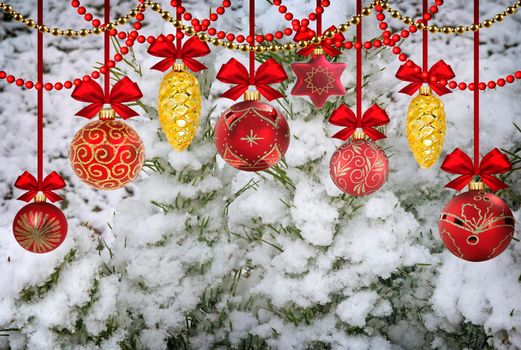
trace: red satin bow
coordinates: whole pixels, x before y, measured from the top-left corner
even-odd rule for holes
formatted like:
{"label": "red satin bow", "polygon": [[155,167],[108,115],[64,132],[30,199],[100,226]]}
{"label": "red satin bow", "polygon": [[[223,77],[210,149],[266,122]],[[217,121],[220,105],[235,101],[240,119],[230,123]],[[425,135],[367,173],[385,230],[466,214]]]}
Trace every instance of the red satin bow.
{"label": "red satin bow", "polygon": [[64,199],[52,191],[57,190],[64,188],[66,184],[63,179],[59,174],[53,171],[48,176],[47,174],[40,187],[36,178],[31,174],[26,171],[18,177],[14,185],[16,188],[28,191],[17,198],[21,200],[28,202],[34,198],[38,192],[38,191],[42,191],[45,196],[52,202]]}
{"label": "red satin bow", "polygon": [[73,90],[72,97],[80,102],[88,102],[92,103],[75,114],[89,119],[96,115],[103,107],[105,103],[110,104],[117,114],[121,116],[124,120],[138,115],[139,114],[122,103],[137,101],[143,96],[137,84],[131,81],[128,77],[124,77],[114,85],[111,89],[109,96],[106,96],[100,84],[92,80],[87,81],[82,83]]}
{"label": "red satin bow", "polygon": [[491,151],[484,156],[479,164],[478,171],[475,171],[471,158],[464,152],[457,147],[453,152],[447,155],[440,168],[451,174],[459,174],[460,176],[448,183],[445,187],[461,190],[467,184],[471,181],[474,176],[479,176],[481,179],[491,190],[496,191],[503,188],[508,187],[505,183],[492,175],[504,173],[511,170],[512,166],[508,158],[496,148]]}
{"label": "red satin bow", "polygon": [[365,134],[373,140],[375,141],[387,137],[374,127],[385,125],[390,121],[385,111],[376,105],[372,106],[364,112],[363,117],[359,119],[352,110],[348,108],[344,103],[334,111],[329,119],[329,122],[334,125],[346,127],[332,136],[342,140],[347,140],[356,130],[358,128],[362,128]]}
{"label": "red satin bow", "polygon": [[435,92],[440,96],[452,92],[442,82],[442,81],[446,84],[447,80],[454,78],[455,74],[450,65],[446,64],[443,60],[440,60],[432,66],[427,72],[422,72],[422,69],[412,61],[410,61],[400,66],[396,74],[396,78],[412,83],[400,90],[401,93],[405,93],[411,95],[415,93],[420,88],[423,83],[427,83],[431,88]]}
{"label": "red satin bow", "polygon": [[[342,43],[345,39],[342,33],[337,33],[333,38],[329,38],[325,40],[319,44],[313,44],[309,45],[302,49],[296,53],[303,56],[308,56],[312,54],[315,48],[322,48],[326,54],[333,57],[341,54],[342,53],[339,49],[329,43],[335,43],[339,42]],[[313,38],[316,32],[308,28],[303,28],[295,35],[294,40],[296,41],[307,40]],[[331,26],[328,30],[329,31],[337,30],[335,26]]]}
{"label": "red satin bow", "polygon": [[152,55],[158,57],[163,57],[164,59],[150,68],[156,70],[165,71],[171,67],[176,61],[176,59],[181,59],[186,66],[192,71],[197,72],[208,68],[206,66],[194,59],[194,57],[201,57],[210,53],[210,49],[206,43],[194,36],[189,39],[181,46],[181,50],[178,50],[173,42],[167,39],[164,35],[160,35],[150,46],[147,52]]}
{"label": "red satin bow", "polygon": [[268,101],[285,96],[280,92],[267,84],[279,83],[287,79],[287,75],[282,66],[272,58],[269,59],[259,66],[256,71],[253,79],[251,79],[246,67],[234,58],[232,58],[227,63],[222,66],[217,75],[217,78],[224,83],[237,84],[220,96],[236,100],[247,90],[249,85],[255,85],[257,89]]}

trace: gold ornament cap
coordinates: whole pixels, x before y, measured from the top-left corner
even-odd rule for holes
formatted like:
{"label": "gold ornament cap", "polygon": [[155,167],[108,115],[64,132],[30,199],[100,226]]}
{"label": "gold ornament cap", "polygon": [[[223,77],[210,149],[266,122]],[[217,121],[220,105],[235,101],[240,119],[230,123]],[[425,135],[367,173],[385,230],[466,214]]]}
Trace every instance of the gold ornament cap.
{"label": "gold ornament cap", "polygon": [[42,193],[40,192],[36,194],[34,198],[34,202],[39,203],[47,202],[46,201],[46,196]]}
{"label": "gold ornament cap", "polygon": [[480,190],[480,191],[485,189],[485,186],[483,182],[479,181],[471,181],[468,185],[468,189],[471,190]]}
{"label": "gold ornament cap", "polygon": [[319,47],[315,48],[313,51],[313,55],[323,55],[324,53],[324,52],[323,48]]}
{"label": "gold ornament cap", "polygon": [[365,140],[366,138],[366,134],[361,129],[357,129],[353,134],[353,140]]}
{"label": "gold ornament cap", "polygon": [[185,71],[186,69],[186,65],[183,63],[174,63],[174,65],[172,67],[173,70],[178,72]]}
{"label": "gold ornament cap", "polygon": [[247,101],[256,101],[260,100],[261,97],[259,92],[257,90],[253,91],[248,90],[244,92],[244,100]]}
{"label": "gold ornament cap", "polygon": [[432,89],[427,85],[423,85],[420,87],[419,94],[422,95],[432,95]]}
{"label": "gold ornament cap", "polygon": [[115,118],[115,111],[111,108],[105,108],[107,109],[102,109],[99,113],[99,119],[104,121],[107,120],[114,120]]}

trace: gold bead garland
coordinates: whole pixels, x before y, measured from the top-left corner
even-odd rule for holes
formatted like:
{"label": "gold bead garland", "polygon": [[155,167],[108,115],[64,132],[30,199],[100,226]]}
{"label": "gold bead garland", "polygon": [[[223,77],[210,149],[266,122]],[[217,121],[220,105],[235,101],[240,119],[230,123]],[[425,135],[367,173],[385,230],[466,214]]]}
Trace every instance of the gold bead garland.
{"label": "gold bead garland", "polygon": [[43,33],[48,33],[54,36],[81,37],[85,37],[91,35],[97,35],[102,34],[104,31],[113,29],[117,26],[126,24],[131,18],[136,16],[140,11],[140,9],[145,9],[150,5],[144,4],[140,4],[134,9],[129,10],[128,14],[118,18],[114,21],[107,24],[107,26],[102,26],[91,29],[81,29],[77,30],[71,29],[51,28],[45,24],[37,25],[35,20],[27,18],[13,9],[14,8],[10,5],[0,2],[0,10],[9,15],[16,21],[24,24],[29,28],[37,30]]}
{"label": "gold bead garland", "polygon": [[[215,46],[220,46],[230,49],[245,52],[253,50],[259,53],[268,50],[272,52],[285,51],[292,51],[298,48],[303,48],[309,45],[316,44],[341,32],[346,32],[350,26],[358,24],[362,16],[369,16],[374,8],[378,5],[388,12],[392,17],[400,20],[407,25],[413,25],[420,30],[426,29],[422,22],[415,23],[411,17],[405,16],[388,4],[386,0],[375,0],[368,6],[363,8],[361,14],[352,16],[348,21],[337,26],[336,30],[329,30],[320,36],[316,36],[309,40],[304,40],[297,43],[290,42],[279,44],[248,46],[248,44],[236,44],[232,42],[224,43],[221,39],[211,38],[205,33],[197,33],[193,27],[184,25],[181,21],[175,19],[169,11],[162,9],[161,4],[150,1],[146,1],[129,11],[127,15],[120,17],[106,26],[90,29],[82,29],[78,30],[70,29],[50,28],[45,25],[38,25],[34,20],[25,18],[22,14],[15,11],[11,5],[0,2],[0,9],[17,21],[23,23],[29,28],[38,30],[44,33],[49,33],[55,36],[84,37],[94,34],[98,35],[117,26],[125,24],[141,10],[149,8],[160,15],[162,19],[173,24],[175,28],[179,28],[188,36],[196,35],[200,40],[208,42]],[[426,27],[431,33],[461,34],[486,28],[490,28],[493,24],[503,21],[505,17],[515,14],[517,10],[521,5],[521,0],[517,0],[515,3],[493,17],[478,24],[439,27],[431,24]]]}
{"label": "gold bead garland", "polygon": [[[508,16],[515,14],[518,8],[521,7],[521,0],[518,0],[503,11],[497,14],[490,19],[477,24],[468,25],[446,26],[440,27],[431,24],[427,26],[427,30],[432,33],[436,33],[440,32],[446,34],[463,34],[467,32],[475,32],[481,29],[489,28],[494,24],[501,22]],[[385,1],[376,1],[376,4],[382,6],[382,8],[388,12],[392,17],[397,19],[408,25],[414,25],[417,29],[421,30],[425,29],[425,25],[420,22],[415,24],[412,18],[401,14],[400,11],[393,8]]]}

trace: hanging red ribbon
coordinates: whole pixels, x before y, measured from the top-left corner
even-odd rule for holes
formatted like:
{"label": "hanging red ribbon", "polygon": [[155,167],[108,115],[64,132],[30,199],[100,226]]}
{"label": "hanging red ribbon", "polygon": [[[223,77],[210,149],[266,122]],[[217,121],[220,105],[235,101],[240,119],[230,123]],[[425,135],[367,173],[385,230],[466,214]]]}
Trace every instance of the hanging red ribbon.
{"label": "hanging red ribbon", "polygon": [[386,137],[385,135],[376,129],[376,127],[385,125],[390,121],[385,111],[376,105],[374,105],[365,111],[362,118],[358,119],[353,111],[343,104],[334,111],[329,119],[329,122],[334,125],[346,127],[332,136],[335,138],[340,139],[345,141],[355,132],[357,128],[361,128],[368,137],[375,141]]}
{"label": "hanging red ribbon", "polygon": [[221,95],[223,97],[236,100],[247,90],[249,85],[255,85],[257,89],[264,97],[270,101],[284,96],[281,92],[267,85],[279,83],[287,79],[287,75],[282,66],[272,58],[269,59],[259,66],[256,71],[253,79],[250,79],[250,75],[245,66],[232,57],[227,63],[222,66],[217,75],[217,79],[223,82],[236,85]]}
{"label": "hanging red ribbon", "polygon": [[158,57],[163,57],[164,59],[150,68],[161,71],[165,71],[171,67],[175,63],[177,59],[181,59],[188,68],[194,72],[197,72],[208,68],[193,58],[200,57],[207,55],[211,51],[206,42],[201,41],[198,37],[193,36],[182,45],[181,50],[178,50],[173,42],[167,39],[164,35],[160,35],[150,46],[147,52],[152,55]]}
{"label": "hanging red ribbon", "polygon": [[63,200],[63,198],[52,191],[57,190],[64,188],[66,184],[61,176],[57,173],[53,171],[53,172],[46,176],[42,182],[41,186],[38,185],[38,181],[33,175],[26,171],[18,177],[14,185],[16,188],[27,191],[27,192],[21,195],[18,199],[23,201],[28,202],[34,198],[38,192],[38,191],[42,191],[45,196],[52,202],[55,202],[59,200]]}
{"label": "hanging red ribbon", "polygon": [[418,91],[423,83],[427,83],[435,93],[441,96],[448,93],[453,92],[445,86],[447,81],[454,78],[455,74],[450,65],[446,64],[442,59],[436,63],[426,72],[413,62],[409,60],[406,64],[401,65],[396,74],[396,78],[412,83],[400,90],[401,93],[405,93],[412,96],[416,91]]}
{"label": "hanging red ribbon", "polygon": [[473,162],[467,154],[457,147],[453,152],[447,155],[440,169],[452,174],[459,174],[460,176],[448,183],[445,187],[460,190],[472,180],[474,176],[479,176],[481,179],[491,190],[496,191],[508,187],[505,183],[494,176],[493,175],[507,172],[511,170],[512,166],[506,155],[496,148],[489,152],[482,159],[476,172]]}
{"label": "hanging red ribbon", "polygon": [[101,85],[93,80],[83,82],[73,90],[72,97],[78,101],[92,103],[75,114],[89,119],[93,117],[102,109],[104,104],[110,104],[117,114],[121,116],[124,120],[138,115],[138,113],[122,103],[132,102],[139,100],[143,95],[137,84],[131,81],[128,77],[124,77],[113,86],[108,97],[104,92]]}
{"label": "hanging red ribbon", "polygon": [[[342,54],[342,53],[338,48],[333,45],[339,42],[342,43],[345,39],[342,33],[338,32],[333,38],[329,38],[325,40],[319,44],[313,44],[309,45],[302,49],[296,52],[298,54],[304,56],[312,55],[315,48],[322,48],[326,54],[333,57]],[[309,36],[314,37],[316,32],[308,28],[305,28],[295,36],[294,40],[297,41],[310,39]],[[336,30],[336,26],[331,26],[327,31],[332,31]]]}

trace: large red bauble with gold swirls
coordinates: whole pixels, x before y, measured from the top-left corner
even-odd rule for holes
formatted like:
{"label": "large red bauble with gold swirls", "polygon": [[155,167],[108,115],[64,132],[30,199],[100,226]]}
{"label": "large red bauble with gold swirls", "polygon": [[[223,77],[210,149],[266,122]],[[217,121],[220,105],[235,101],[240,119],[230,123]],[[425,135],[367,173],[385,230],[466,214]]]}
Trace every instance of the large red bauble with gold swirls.
{"label": "large red bauble with gold swirls", "polygon": [[114,190],[125,186],[133,181],[139,174],[143,166],[145,155],[143,142],[135,130],[123,122],[114,119],[104,120],[100,119],[89,123],[77,132],[70,145],[70,163],[75,174],[84,182],[97,189],[104,190]]}
{"label": "large red bauble with gold swirls", "polygon": [[274,165],[283,157],[289,146],[290,136],[289,127],[283,115],[275,107],[260,101],[255,100],[239,102],[230,107],[220,116],[215,127],[215,135],[214,139],[217,150],[223,159],[231,166],[244,171],[257,171],[264,170]]}
{"label": "large red bauble with gold swirls", "polygon": [[439,220],[439,232],[445,246],[451,253],[464,260],[476,262],[489,260],[499,255],[508,247],[514,234],[515,221],[509,208],[502,199],[493,194],[480,190],[472,190],[460,194],[452,199],[443,210]]}
{"label": "large red bauble with gold swirls", "polygon": [[13,231],[16,241],[25,249],[34,253],[47,253],[54,250],[62,244],[66,237],[68,227],[66,218],[60,209],[53,205],[45,202],[34,202],[27,205],[20,209],[16,215],[13,222]]}
{"label": "large red bauble with gold swirls", "polygon": [[339,147],[334,153],[330,162],[330,174],[333,181],[338,188],[349,195],[356,196],[363,196],[374,192],[381,188],[387,179],[388,173],[388,159],[384,151],[371,140],[367,139],[350,139]]}

